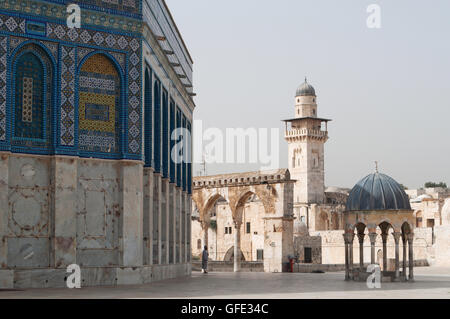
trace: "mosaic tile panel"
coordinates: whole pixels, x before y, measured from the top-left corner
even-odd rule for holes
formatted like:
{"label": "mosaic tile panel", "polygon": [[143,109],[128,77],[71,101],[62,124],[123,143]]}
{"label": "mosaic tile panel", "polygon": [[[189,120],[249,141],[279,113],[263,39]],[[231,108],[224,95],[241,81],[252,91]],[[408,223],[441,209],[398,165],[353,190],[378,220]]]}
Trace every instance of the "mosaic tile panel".
{"label": "mosaic tile panel", "polygon": [[79,3],[83,4],[83,3],[87,4],[91,6],[95,6],[102,9],[102,10],[106,9],[110,9],[115,10],[120,12],[124,12],[134,14],[140,13],[140,0],[79,0],[75,0],[74,3]]}
{"label": "mosaic tile panel", "polygon": [[119,150],[119,145],[120,123],[119,119],[120,103],[120,78],[118,73],[112,62],[105,56],[101,54],[96,54],[87,59],[83,65],[80,73],[79,90],[79,146],[80,150],[96,152],[111,153],[117,153]]}
{"label": "mosaic tile panel", "polygon": [[[114,49],[112,50],[128,51],[128,56],[122,53],[116,52],[111,53],[122,68],[124,70],[128,69],[128,85],[125,85],[128,89],[127,95],[128,99],[128,111],[127,121],[128,125],[127,146],[127,152],[131,154],[141,154],[141,140],[142,136],[141,127],[141,111],[140,107],[141,93],[140,86],[141,88],[141,43],[138,39],[124,35],[107,33],[98,31],[83,29],[68,29],[66,26],[52,23],[47,23],[47,37],[64,41],[72,41],[71,38],[76,38],[78,43],[82,45],[86,45],[101,46],[103,50]],[[87,48],[80,48],[78,55],[79,61],[93,51]],[[72,33],[77,32],[76,36]]]}
{"label": "mosaic tile panel", "polygon": [[25,33],[26,29],[26,20],[22,18],[17,17],[13,17],[5,15],[1,15],[0,18],[0,31],[4,31],[18,33]]}
{"label": "mosaic tile panel", "polygon": [[76,57],[75,53],[76,51],[75,47],[61,46],[61,76],[60,81],[61,85],[60,100],[61,105],[60,112],[60,144],[64,146],[73,146],[75,141],[75,89]]}
{"label": "mosaic tile panel", "polygon": [[14,71],[14,77],[12,82],[14,87],[13,102],[13,113],[14,117],[13,126],[13,133],[12,146],[20,146],[46,148],[51,146],[51,115],[53,103],[53,88],[54,70],[52,62],[46,52],[39,46],[35,44],[29,44],[20,48],[13,59]]}
{"label": "mosaic tile panel", "polygon": [[4,141],[6,138],[6,105],[7,89],[6,85],[7,71],[7,50],[8,38],[6,37],[0,36],[0,141]]}

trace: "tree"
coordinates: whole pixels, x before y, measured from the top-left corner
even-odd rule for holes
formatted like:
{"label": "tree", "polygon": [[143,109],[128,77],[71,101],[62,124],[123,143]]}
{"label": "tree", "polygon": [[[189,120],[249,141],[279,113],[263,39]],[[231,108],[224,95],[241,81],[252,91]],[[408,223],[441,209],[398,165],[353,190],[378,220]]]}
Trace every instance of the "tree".
{"label": "tree", "polygon": [[447,188],[447,184],[443,182],[438,183],[432,182],[429,182],[425,183],[425,188]]}
{"label": "tree", "polygon": [[408,187],[407,187],[402,184],[399,185],[401,186],[403,190],[408,190]]}

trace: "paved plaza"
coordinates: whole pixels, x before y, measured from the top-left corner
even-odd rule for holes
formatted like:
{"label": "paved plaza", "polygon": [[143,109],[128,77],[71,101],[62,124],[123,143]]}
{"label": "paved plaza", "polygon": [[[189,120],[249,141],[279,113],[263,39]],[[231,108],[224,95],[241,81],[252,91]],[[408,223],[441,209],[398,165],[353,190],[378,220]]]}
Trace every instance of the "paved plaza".
{"label": "paved plaza", "polygon": [[383,298],[413,298],[450,299],[450,268],[416,268],[416,281],[412,283],[383,283],[381,289],[368,289],[365,283],[343,281],[344,273],[305,274],[295,273],[213,273],[206,274],[193,273],[192,277],[181,278],[159,282],[147,285],[137,286],[102,287],[75,289],[32,289],[21,291],[0,291],[0,298],[86,298],[90,299],[119,298],[182,298],[248,299],[305,298],[313,299],[320,298],[342,298],[349,299],[368,298],[372,299]]}

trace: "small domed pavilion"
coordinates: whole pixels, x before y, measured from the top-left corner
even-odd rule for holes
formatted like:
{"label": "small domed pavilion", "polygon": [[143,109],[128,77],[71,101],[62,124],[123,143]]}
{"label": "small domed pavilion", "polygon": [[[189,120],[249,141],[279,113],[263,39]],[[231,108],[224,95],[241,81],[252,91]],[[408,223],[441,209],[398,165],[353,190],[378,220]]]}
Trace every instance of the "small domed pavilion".
{"label": "small domed pavilion", "polygon": [[[383,265],[382,278],[389,278],[393,281],[406,281],[407,265],[408,258],[409,272],[408,281],[414,281],[414,268],[413,239],[414,215],[410,205],[409,198],[402,186],[390,177],[377,172],[365,177],[354,186],[349,195],[344,213],[345,233],[344,232],[345,250],[346,280],[352,280],[365,281],[369,275],[364,266],[364,238],[368,235],[370,239],[371,251],[370,264],[376,264],[375,249],[377,236],[381,235],[383,246]],[[387,242],[389,234],[392,234],[395,242],[395,271],[388,271],[387,262]],[[354,267],[353,254],[353,244],[355,236],[359,240],[359,267]],[[400,272],[400,238],[403,243],[403,270]]]}

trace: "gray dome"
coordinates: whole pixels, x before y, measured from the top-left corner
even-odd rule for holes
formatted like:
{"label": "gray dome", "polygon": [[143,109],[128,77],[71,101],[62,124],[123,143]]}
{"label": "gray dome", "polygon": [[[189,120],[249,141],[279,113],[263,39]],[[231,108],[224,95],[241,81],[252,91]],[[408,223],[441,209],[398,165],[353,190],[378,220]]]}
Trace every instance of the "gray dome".
{"label": "gray dome", "polygon": [[308,83],[306,78],[305,77],[305,82],[301,85],[298,88],[296,92],[296,97],[301,96],[316,96],[315,90],[313,86]]}
{"label": "gray dome", "polygon": [[348,211],[371,210],[411,210],[411,208],[408,196],[400,185],[392,178],[386,175],[378,173],[374,173],[365,177],[355,185],[351,191],[347,200],[346,209]]}

